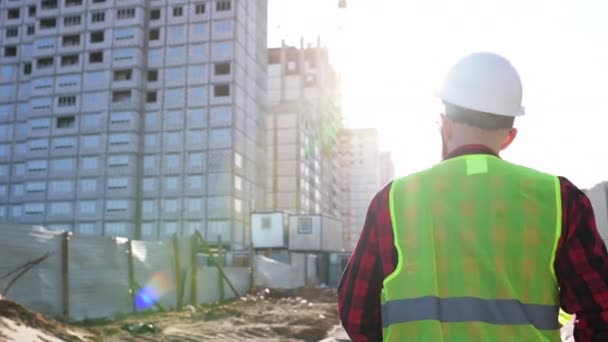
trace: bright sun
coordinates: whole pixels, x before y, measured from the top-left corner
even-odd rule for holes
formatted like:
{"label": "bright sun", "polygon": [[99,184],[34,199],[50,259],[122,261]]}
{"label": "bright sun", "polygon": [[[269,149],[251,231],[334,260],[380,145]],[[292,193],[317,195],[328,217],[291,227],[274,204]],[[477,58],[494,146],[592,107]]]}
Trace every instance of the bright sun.
{"label": "bright sun", "polygon": [[[608,164],[601,158],[589,157],[603,155],[605,148],[598,141],[603,137],[608,104],[605,100],[605,80],[608,76],[608,49],[603,42],[608,34],[608,25],[601,14],[608,10],[608,1],[594,0],[585,5],[573,0],[556,3],[549,0],[528,1],[468,0],[454,1],[432,0],[407,1],[397,0],[347,0],[348,6],[344,11],[337,8],[338,0],[269,0],[270,19],[269,44],[276,47],[284,37],[288,44],[298,46],[300,37],[314,44],[319,35],[323,45],[330,47],[334,66],[342,74],[343,110],[347,127],[378,127],[381,149],[392,151],[397,175],[402,175],[430,166],[440,159],[440,141],[435,123],[441,108],[433,95],[447,68],[459,58],[476,51],[492,51],[503,55],[511,60],[520,72],[524,86],[524,103],[528,114],[515,124],[520,128],[520,135],[504,156],[512,161],[552,173],[568,175],[577,185],[590,186],[608,176]],[[576,119],[555,120],[556,117],[572,118],[571,113],[576,113]]]}

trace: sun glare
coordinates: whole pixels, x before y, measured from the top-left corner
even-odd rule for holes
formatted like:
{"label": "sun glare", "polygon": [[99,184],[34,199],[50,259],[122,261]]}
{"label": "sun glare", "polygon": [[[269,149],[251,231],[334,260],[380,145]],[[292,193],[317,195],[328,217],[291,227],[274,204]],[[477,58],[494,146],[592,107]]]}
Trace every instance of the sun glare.
{"label": "sun glare", "polygon": [[[346,125],[352,127],[376,127],[379,131],[381,149],[392,151],[397,174],[402,175],[430,166],[440,158],[440,141],[435,123],[441,109],[433,95],[448,67],[459,58],[474,51],[489,51],[501,54],[510,59],[520,72],[524,86],[524,104],[528,114],[517,123],[521,133],[505,155],[510,160],[549,172],[569,175],[575,183],[590,186],[604,178],[608,164],[590,161],[580,150],[595,150],[589,154],[602,154],[601,144],[594,142],[601,136],[602,122],[608,104],[602,100],[603,82],[608,76],[608,68],[604,62],[608,56],[608,50],[603,43],[608,32],[608,27],[600,15],[608,6],[606,2],[591,1],[585,6],[574,0],[557,3],[547,0],[531,1],[517,0],[507,2],[474,0],[452,1],[347,0],[347,9],[339,9],[335,0],[270,0],[278,14],[269,27],[270,45],[280,44],[280,39],[285,37],[289,45],[299,45],[299,37],[315,44],[318,35],[323,46],[329,47],[334,67],[340,72],[342,80],[342,107]],[[575,120],[554,120],[555,116],[568,117],[569,113],[577,113]],[[571,132],[585,132],[574,139],[562,140]],[[581,168],[577,165],[595,163],[593,167]],[[536,157],[543,152],[543,160]]]}

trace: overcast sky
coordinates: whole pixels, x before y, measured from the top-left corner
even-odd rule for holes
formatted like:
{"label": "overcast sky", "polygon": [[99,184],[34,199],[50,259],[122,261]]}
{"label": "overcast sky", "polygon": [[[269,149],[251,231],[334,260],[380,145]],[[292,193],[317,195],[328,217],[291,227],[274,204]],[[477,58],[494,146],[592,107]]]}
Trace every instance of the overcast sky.
{"label": "overcast sky", "polygon": [[608,0],[568,0],[503,1],[473,0],[450,1],[428,0],[348,0],[348,10],[338,10],[336,0],[269,0],[269,45],[278,46],[282,37],[292,44],[299,44],[300,35],[312,43],[320,33],[322,42],[332,50],[333,62],[343,77],[343,111],[348,125],[355,127],[378,127],[382,148],[393,152],[398,176],[428,167],[440,159],[440,146],[436,122],[440,108],[433,94],[448,67],[462,56],[475,51],[491,51],[507,56],[519,71],[522,78],[527,115],[515,122],[520,131],[517,141],[503,155],[506,159],[548,172],[565,176],[580,187],[588,187],[608,178],[607,144],[605,140],[608,132]]}

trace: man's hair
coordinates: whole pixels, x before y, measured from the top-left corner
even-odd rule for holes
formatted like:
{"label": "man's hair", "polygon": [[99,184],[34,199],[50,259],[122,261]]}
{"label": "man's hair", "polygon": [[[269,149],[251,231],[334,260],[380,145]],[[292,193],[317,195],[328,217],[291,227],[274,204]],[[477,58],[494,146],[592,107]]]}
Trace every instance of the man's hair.
{"label": "man's hair", "polygon": [[513,128],[515,117],[502,116],[461,107],[450,103],[444,102],[446,116],[455,122],[472,126],[485,130],[490,130],[509,129]]}

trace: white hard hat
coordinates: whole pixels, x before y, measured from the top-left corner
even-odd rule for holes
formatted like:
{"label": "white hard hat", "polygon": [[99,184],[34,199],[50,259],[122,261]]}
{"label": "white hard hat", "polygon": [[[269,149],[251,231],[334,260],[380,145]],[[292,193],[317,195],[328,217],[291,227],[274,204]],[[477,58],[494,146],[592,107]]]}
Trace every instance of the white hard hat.
{"label": "white hard hat", "polygon": [[472,54],[462,59],[450,69],[442,86],[437,95],[445,102],[462,107],[474,110],[498,115],[514,117],[524,115],[524,109],[522,105],[522,84],[518,73],[508,60],[501,56],[491,53],[482,52]]}

